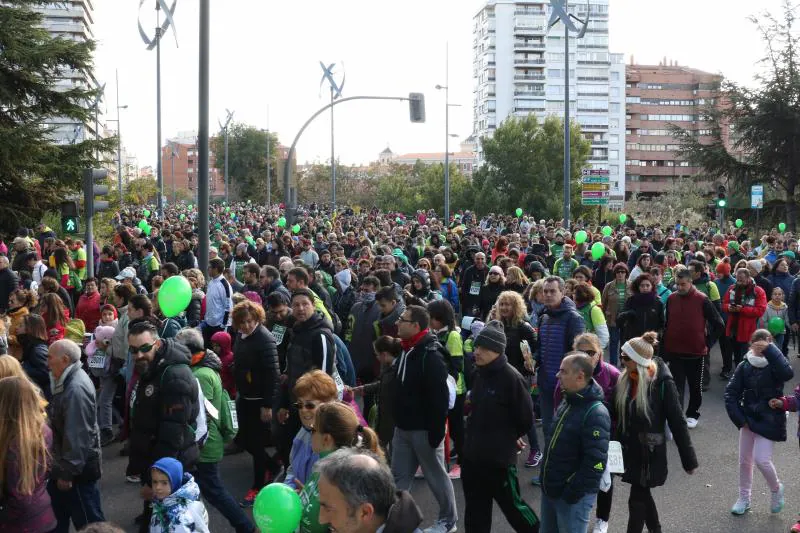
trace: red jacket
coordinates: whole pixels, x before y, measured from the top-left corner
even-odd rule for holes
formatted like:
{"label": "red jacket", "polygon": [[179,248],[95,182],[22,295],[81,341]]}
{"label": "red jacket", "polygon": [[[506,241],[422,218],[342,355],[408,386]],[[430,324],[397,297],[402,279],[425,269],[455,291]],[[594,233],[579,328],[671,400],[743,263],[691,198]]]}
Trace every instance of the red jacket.
{"label": "red jacket", "polygon": [[[678,354],[698,356],[704,356],[708,351],[706,335],[707,307],[712,305],[705,294],[692,287],[686,296],[676,292],[667,297],[666,324],[663,337],[664,351],[668,354]],[[723,324],[719,318],[719,330]]]}
{"label": "red jacket", "polygon": [[88,296],[84,293],[79,299],[75,311],[75,317],[83,321],[86,333],[93,333],[97,326],[101,318],[101,298],[99,292],[95,292],[92,296]]}
{"label": "red jacket", "polygon": [[735,332],[735,341],[749,343],[750,338],[757,328],[757,323],[766,310],[767,300],[764,290],[751,280],[750,284],[746,289],[741,301],[742,309],[737,312],[731,312],[729,306],[736,303],[736,284],[730,287],[722,299],[722,312],[727,313],[726,330],[726,336],[731,338]]}

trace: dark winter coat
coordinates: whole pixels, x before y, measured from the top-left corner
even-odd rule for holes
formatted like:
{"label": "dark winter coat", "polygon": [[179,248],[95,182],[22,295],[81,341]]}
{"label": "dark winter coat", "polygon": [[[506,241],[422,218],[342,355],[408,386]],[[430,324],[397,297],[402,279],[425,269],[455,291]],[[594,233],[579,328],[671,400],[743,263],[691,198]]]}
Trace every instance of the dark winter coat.
{"label": "dark winter coat", "polygon": [[550,443],[545,452],[541,472],[542,490],[550,498],[563,500],[569,504],[575,503],[586,495],[598,492],[601,478],[606,467],[607,455],[611,424],[609,413],[603,403],[604,397],[603,390],[593,379],[584,389],[576,393],[564,393],[563,398],[556,411],[553,423],[548,430],[546,441]]}
{"label": "dark winter coat", "polygon": [[345,340],[347,344],[357,376],[365,371],[369,371],[376,366],[373,345],[375,338],[374,322],[380,318],[381,312],[376,300],[369,303],[359,302],[352,306],[347,322]]}
{"label": "dark winter coat", "polygon": [[545,391],[554,391],[556,384],[556,375],[559,369],[561,361],[566,353],[571,351],[575,337],[585,331],[585,323],[571,299],[563,298],[559,307],[555,309],[546,308],[540,313],[539,330],[539,343],[535,358],[539,364],[538,383]]}
{"label": "dark winter coat", "polygon": [[516,443],[518,438],[528,433],[534,422],[533,405],[527,381],[510,363],[503,353],[497,359],[485,366],[477,366],[473,376],[473,382],[469,400],[470,407],[466,425],[463,454],[466,459],[484,464],[488,463],[500,467],[507,467],[516,463],[518,449]]}
{"label": "dark winter coat", "polygon": [[793,378],[794,372],[788,361],[774,344],[771,344],[762,352],[769,364],[763,368],[758,368],[752,365],[746,357],[737,367],[725,390],[725,404],[728,415],[736,427],[741,428],[745,423],[751,431],[767,439],[774,441],[785,441],[787,437],[786,417],[782,409],[772,409],[769,405],[769,399],[782,398],[784,383]]}
{"label": "dark winter coat", "polygon": [[478,307],[479,306],[480,317],[485,321],[489,313],[500,295],[505,289],[504,285],[500,283],[489,283],[483,285],[480,290]]}
{"label": "dark winter coat", "polygon": [[281,403],[282,407],[288,407],[290,400],[290,395],[298,379],[304,374],[314,369],[320,369],[332,376],[335,365],[335,343],[329,321],[318,310],[312,317],[301,323],[294,323],[292,330],[291,342],[287,349],[286,358],[287,387]]}
{"label": "dark winter coat", "polygon": [[646,332],[654,331],[660,334],[663,330],[664,324],[664,309],[661,301],[654,292],[647,294],[635,294],[627,299],[622,311],[617,315],[616,326],[621,329],[620,344],[632,338],[639,337]]}
{"label": "dark winter coat", "polygon": [[238,334],[234,343],[234,373],[237,391],[240,398],[259,402],[261,407],[271,408],[276,405],[278,399],[280,371],[276,340],[270,331],[260,323],[253,332],[245,338]]}
{"label": "dark winter coat", "polygon": [[162,457],[173,457],[181,461],[185,470],[191,470],[199,456],[193,426],[199,413],[198,396],[198,383],[190,368],[191,355],[187,347],[170,339],[163,339],[147,372],[140,376],[130,410],[130,444],[129,471],[146,474],[154,461]]}
{"label": "dark winter coat", "polygon": [[48,401],[51,397],[51,388],[48,363],[48,346],[46,342],[29,335],[25,335],[21,341],[23,352],[21,361],[22,367],[27,375],[41,390],[44,396]]}
{"label": "dark winter coat", "polygon": [[119,274],[120,270],[118,263],[112,259],[107,260],[101,260],[98,268],[98,272],[97,279],[101,280],[105,278],[115,278]]}
{"label": "dark winter coat", "polygon": [[[478,316],[480,312],[479,306],[480,300],[480,291],[488,275],[489,267],[484,265],[483,270],[478,270],[474,264],[465,270],[461,280],[461,290],[460,301],[463,314],[469,316]],[[478,294],[471,294],[473,284],[477,284],[478,290]]]}
{"label": "dark winter coat", "polygon": [[203,299],[205,298],[205,294],[199,289],[194,289],[189,303],[186,309],[186,321],[188,326],[194,328],[202,321],[202,315]]}
{"label": "dark winter coat", "polygon": [[[674,380],[665,362],[656,356],[657,369],[648,393],[648,402],[650,409],[649,420],[639,415],[632,398],[628,397],[625,404],[626,413],[624,427],[620,418],[621,413],[616,412],[616,397],[612,403],[612,416],[616,423],[616,439],[622,443],[625,471],[622,477],[624,482],[646,487],[656,487],[664,484],[668,474],[667,453],[667,443],[665,428],[668,423],[678,450],[684,470],[688,471],[697,468],[698,464]],[[619,387],[616,394],[620,394]]]}
{"label": "dark winter coat", "polygon": [[400,358],[396,358],[392,365],[383,365],[381,369],[379,380],[364,386],[364,394],[377,394],[377,423],[375,428],[382,446],[391,442],[393,435],[395,426],[394,415],[394,405],[397,374],[397,363]]}
{"label": "dark winter coat", "polygon": [[520,344],[523,340],[527,341],[532,354],[536,349],[536,337],[532,326],[527,322],[521,322],[515,326],[503,322],[503,326],[506,337],[506,345],[505,356],[507,357],[508,363],[523,375],[527,375],[531,373],[524,368],[524,360]]}

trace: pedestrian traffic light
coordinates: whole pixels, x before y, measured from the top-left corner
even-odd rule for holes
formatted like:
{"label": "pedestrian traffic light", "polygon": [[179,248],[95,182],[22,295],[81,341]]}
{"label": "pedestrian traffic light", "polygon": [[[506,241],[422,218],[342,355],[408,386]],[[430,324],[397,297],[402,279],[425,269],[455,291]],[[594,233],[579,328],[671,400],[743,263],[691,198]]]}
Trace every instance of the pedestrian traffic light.
{"label": "pedestrian traffic light", "polygon": [[727,205],[726,194],[726,190],[724,186],[720,185],[718,188],[718,194],[716,202],[716,207],[720,209],[724,209]]}
{"label": "pedestrian traffic light", "polygon": [[109,205],[108,201],[98,201],[93,198],[96,196],[106,196],[109,192],[109,186],[101,183],[108,177],[108,170],[100,168],[93,168],[84,170],[84,195],[86,216],[91,217],[95,212],[107,209]]}
{"label": "pedestrian traffic light", "polygon": [[409,99],[410,121],[413,123],[425,123],[425,109],[424,94],[420,93],[409,93]]}
{"label": "pedestrian traffic light", "polygon": [[77,201],[71,200],[73,201],[65,201],[61,202],[61,225],[62,233],[69,234],[77,234],[80,230],[78,205]]}

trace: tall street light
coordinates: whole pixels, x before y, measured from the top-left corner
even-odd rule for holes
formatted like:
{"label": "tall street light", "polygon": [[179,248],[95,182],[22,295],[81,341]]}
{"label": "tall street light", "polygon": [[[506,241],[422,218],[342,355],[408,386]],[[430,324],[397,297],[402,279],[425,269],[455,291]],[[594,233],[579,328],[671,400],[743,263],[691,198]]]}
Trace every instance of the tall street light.
{"label": "tall street light", "polygon": [[224,125],[219,121],[220,128],[224,133],[224,143],[225,159],[224,163],[225,183],[225,201],[229,202],[229,176],[228,172],[229,164],[228,139],[229,135],[229,126],[235,112],[230,111],[226,108],[227,117]]}
{"label": "tall street light", "polygon": [[[445,225],[449,225],[450,215],[450,179],[449,156],[450,156],[449,141],[451,134],[449,132],[449,107],[460,107],[460,104],[449,104],[449,42],[446,45],[446,60],[445,85],[435,85],[436,90],[445,90],[446,124],[445,123],[446,134],[445,155],[444,170],[444,215]],[[457,135],[452,135],[454,137]]]}
{"label": "tall street light", "polygon": [[128,108],[128,105],[119,105],[119,83],[118,70],[116,70],[116,88],[117,130],[118,149],[117,152],[118,180],[118,189],[120,208],[122,207],[123,201],[123,179],[121,157],[121,131],[120,110]]}

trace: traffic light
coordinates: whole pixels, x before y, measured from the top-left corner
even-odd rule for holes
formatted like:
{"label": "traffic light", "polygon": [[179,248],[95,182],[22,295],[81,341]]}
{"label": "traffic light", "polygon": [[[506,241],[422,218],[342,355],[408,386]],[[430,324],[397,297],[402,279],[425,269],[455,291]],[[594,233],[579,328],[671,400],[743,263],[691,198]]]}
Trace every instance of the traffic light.
{"label": "traffic light", "polygon": [[707,211],[706,214],[706,218],[710,220],[715,220],[717,217],[716,207],[716,203],[714,202],[709,202],[706,207]]}
{"label": "traffic light", "polygon": [[723,209],[727,206],[726,192],[726,188],[721,185],[718,188],[718,193],[716,203],[716,207],[719,209]]}
{"label": "traffic light", "polygon": [[84,195],[86,216],[91,217],[95,212],[107,209],[109,205],[108,201],[99,201],[94,199],[95,196],[106,196],[109,192],[109,186],[101,183],[108,177],[108,170],[100,168],[93,168],[84,170]]}
{"label": "traffic light", "polygon": [[410,121],[413,123],[425,123],[425,108],[424,93],[409,93],[409,101]]}
{"label": "traffic light", "polygon": [[80,230],[80,220],[77,201],[71,200],[73,201],[65,201],[61,202],[61,225],[62,233],[71,234],[77,234]]}

